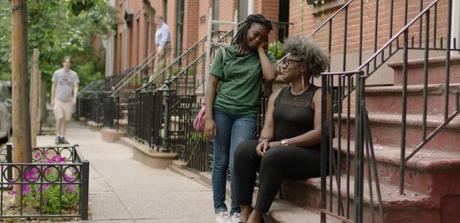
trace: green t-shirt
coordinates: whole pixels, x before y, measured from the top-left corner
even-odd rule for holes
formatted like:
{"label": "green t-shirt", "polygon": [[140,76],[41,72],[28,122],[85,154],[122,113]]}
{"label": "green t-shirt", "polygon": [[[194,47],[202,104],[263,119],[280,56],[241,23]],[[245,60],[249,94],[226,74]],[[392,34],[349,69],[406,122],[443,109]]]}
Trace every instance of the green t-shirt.
{"label": "green t-shirt", "polygon": [[[261,94],[262,77],[263,77],[261,64],[257,52],[241,55],[235,55],[235,49],[233,45],[225,48],[226,49],[225,62],[223,59],[221,50],[218,51],[213,63],[210,73],[218,78],[220,82],[214,102],[214,108],[232,115],[239,116],[256,116],[260,100]],[[272,53],[266,53],[272,63],[275,64],[276,60]]]}

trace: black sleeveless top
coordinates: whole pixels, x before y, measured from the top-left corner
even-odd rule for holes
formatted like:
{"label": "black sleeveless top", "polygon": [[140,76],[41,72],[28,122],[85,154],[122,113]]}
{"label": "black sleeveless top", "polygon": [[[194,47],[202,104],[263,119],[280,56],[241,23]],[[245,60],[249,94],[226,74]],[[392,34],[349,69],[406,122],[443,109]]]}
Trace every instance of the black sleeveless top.
{"label": "black sleeveless top", "polygon": [[314,129],[314,110],[312,104],[313,98],[316,91],[319,87],[311,85],[306,91],[299,95],[293,95],[291,92],[291,87],[285,87],[281,90],[274,103],[273,119],[275,127],[274,136],[274,140],[280,140],[295,137]]}

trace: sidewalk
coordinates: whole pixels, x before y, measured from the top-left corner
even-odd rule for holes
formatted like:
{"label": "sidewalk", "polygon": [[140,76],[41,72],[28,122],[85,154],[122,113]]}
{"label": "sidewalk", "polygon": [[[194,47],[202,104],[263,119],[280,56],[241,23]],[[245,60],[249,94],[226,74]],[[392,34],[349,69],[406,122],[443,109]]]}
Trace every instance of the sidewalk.
{"label": "sidewalk", "polygon": [[[70,123],[67,139],[72,143],[79,144],[79,148],[84,158],[90,161],[90,185],[89,192],[90,222],[96,222],[107,223],[111,222],[168,223],[210,223],[215,222],[212,201],[212,193],[210,188],[199,183],[168,170],[154,169],[132,159],[132,150],[120,144],[108,143],[102,140],[99,132],[91,130],[77,123]],[[43,146],[53,144],[55,136],[39,136],[38,145]]]}

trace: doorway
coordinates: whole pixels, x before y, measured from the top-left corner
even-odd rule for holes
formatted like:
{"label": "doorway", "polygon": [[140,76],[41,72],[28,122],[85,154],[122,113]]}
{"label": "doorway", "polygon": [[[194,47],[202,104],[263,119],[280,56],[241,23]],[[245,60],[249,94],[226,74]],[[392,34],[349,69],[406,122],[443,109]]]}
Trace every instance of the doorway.
{"label": "doorway", "polygon": [[176,15],[177,15],[176,32],[176,44],[175,57],[176,57],[182,54],[183,34],[184,14],[184,0],[177,0]]}
{"label": "doorway", "polygon": [[284,39],[287,38],[289,31],[289,19],[290,7],[289,2],[291,1],[279,0],[279,22],[280,22],[278,30],[278,40],[282,42],[284,42]]}

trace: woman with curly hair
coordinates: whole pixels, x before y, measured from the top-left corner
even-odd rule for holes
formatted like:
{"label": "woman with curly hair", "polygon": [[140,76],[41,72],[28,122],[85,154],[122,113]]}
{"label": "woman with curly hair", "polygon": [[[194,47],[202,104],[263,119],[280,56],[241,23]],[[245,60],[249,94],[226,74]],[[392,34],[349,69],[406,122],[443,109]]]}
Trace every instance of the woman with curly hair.
{"label": "woman with curly hair", "polygon": [[[271,53],[267,52],[268,40],[268,35],[272,28],[272,23],[260,14],[250,15],[240,26],[238,32],[232,41],[231,45],[218,51],[215,58],[209,75],[205,101],[206,117],[204,133],[213,141],[213,156],[212,183],[214,207],[218,222],[223,222],[231,215],[233,221],[238,222],[240,210],[236,195],[236,181],[233,176],[234,152],[239,144],[244,141],[255,138],[257,112],[260,104],[262,79],[270,81],[276,78],[277,72],[274,65],[275,59]],[[227,174],[228,168],[232,176],[231,182],[232,200],[230,213],[228,215],[225,201]]]}
{"label": "woman with curly hair", "polygon": [[[285,50],[287,54],[282,64],[281,70],[283,79],[291,85],[273,92],[269,99],[264,125],[259,140],[251,140],[241,143],[235,153],[235,174],[238,184],[238,198],[241,208],[241,218],[242,222],[255,223],[262,222],[262,215],[268,211],[284,179],[299,180],[320,176],[321,120],[321,90],[310,82],[311,78],[326,70],[329,65],[329,59],[322,49],[309,39],[303,38],[293,38],[285,41]],[[256,175],[259,171],[259,189],[254,211],[251,207]]]}

